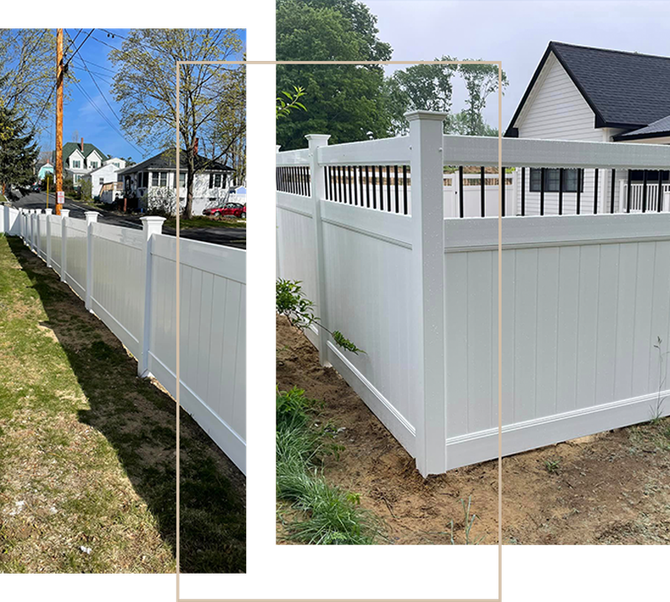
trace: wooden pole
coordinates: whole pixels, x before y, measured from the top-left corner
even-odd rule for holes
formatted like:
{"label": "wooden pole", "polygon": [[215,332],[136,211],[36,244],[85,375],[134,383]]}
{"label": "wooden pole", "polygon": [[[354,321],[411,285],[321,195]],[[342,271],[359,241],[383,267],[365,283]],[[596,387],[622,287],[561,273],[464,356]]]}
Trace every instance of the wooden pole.
{"label": "wooden pole", "polygon": [[56,83],[57,89],[56,126],[55,175],[56,194],[57,196],[55,212],[59,216],[62,208],[61,197],[60,193],[63,191],[62,156],[63,114],[63,29],[57,29],[57,79]]}

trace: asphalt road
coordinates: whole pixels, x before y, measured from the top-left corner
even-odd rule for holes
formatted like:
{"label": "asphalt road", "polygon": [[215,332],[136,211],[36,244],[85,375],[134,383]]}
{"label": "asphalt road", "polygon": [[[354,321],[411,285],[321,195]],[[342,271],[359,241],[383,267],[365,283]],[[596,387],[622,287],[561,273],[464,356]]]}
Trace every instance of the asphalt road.
{"label": "asphalt road", "polygon": [[[246,228],[235,228],[213,227],[211,228],[195,228],[183,229],[180,234],[182,238],[198,240],[221,245],[244,249],[246,248]],[[84,211],[96,211],[101,214],[98,219],[100,222],[123,227],[141,229],[142,225],[139,214],[123,215],[88,206],[82,203],[66,199],[63,207],[70,210],[70,216],[75,218],[84,219]],[[47,200],[45,192],[32,192],[23,197],[11,199],[12,204],[17,208],[34,209],[45,209]],[[55,194],[49,194],[49,207],[55,207]],[[175,230],[170,228],[164,228],[163,233],[170,235],[175,235]]]}

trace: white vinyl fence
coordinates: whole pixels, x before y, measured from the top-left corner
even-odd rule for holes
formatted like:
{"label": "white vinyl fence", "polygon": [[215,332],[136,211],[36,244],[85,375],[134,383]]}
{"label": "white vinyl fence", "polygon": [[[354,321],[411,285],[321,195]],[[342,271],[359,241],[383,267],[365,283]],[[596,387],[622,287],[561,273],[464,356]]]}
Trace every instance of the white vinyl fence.
{"label": "white vinyl fence", "polygon": [[[86,220],[71,218],[67,209],[59,216],[34,210],[18,210],[5,206],[0,209],[0,231],[10,235],[17,235],[60,276],[85,303],[86,307],[102,320],[138,361],[139,376],[153,375],[174,397],[176,393],[176,322],[175,318],[176,266],[176,238],[161,234],[163,217],[143,217],[143,231],[97,223],[98,212],[86,212]],[[182,406],[241,470],[246,471],[246,353],[245,340],[246,318],[246,251],[197,241],[180,239],[181,354],[180,397]]]}
{"label": "white vinyl fence", "polygon": [[[445,203],[446,167],[495,167],[498,163],[498,138],[443,136],[441,113],[417,112],[410,114],[410,135],[406,137],[327,146],[328,135],[308,135],[309,149],[277,153],[278,277],[300,281],[327,329],[341,331],[367,353],[356,355],[338,348],[323,328],[313,327],[307,334],[319,350],[322,364],[331,363],[414,458],[423,476],[498,457],[498,221],[496,217],[452,217]],[[670,393],[665,377],[670,363],[670,215],[666,206],[641,212],[519,216],[510,211],[502,221],[502,447],[505,455],[648,420],[657,412],[657,401]],[[623,170],[663,170],[670,165],[670,146],[503,139],[502,164],[527,177],[530,169],[588,169],[593,178],[590,197],[585,192],[571,207],[608,207],[612,192],[603,182]],[[670,415],[670,398],[661,405],[659,414]],[[653,345],[662,338],[662,356]]]}

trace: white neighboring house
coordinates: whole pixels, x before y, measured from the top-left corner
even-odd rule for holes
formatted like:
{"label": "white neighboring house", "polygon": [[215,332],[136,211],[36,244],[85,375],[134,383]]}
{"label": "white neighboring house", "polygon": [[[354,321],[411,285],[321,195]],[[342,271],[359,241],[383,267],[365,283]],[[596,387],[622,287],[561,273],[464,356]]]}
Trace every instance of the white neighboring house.
{"label": "white neighboring house", "polygon": [[109,157],[94,145],[90,143],[84,143],[83,137],[80,143],[68,142],[64,145],[62,153],[64,176],[71,177],[75,187],[79,187],[86,176],[103,165],[104,161]]}
{"label": "white neighboring house", "polygon": [[[173,150],[166,150],[140,163],[121,169],[117,174],[118,179],[123,182],[123,192],[128,198],[137,199],[139,206],[146,211],[158,210],[173,214],[175,210],[175,154]],[[196,160],[196,169],[200,169],[195,176],[192,213],[201,216],[205,208],[221,205],[226,202],[233,169],[225,165],[197,155]],[[180,205],[185,207],[186,183],[186,165],[184,153],[180,153]]]}
{"label": "white neighboring house", "polygon": [[[96,199],[100,198],[102,189],[105,184],[116,183],[118,179],[117,173],[126,166],[126,160],[116,158],[112,158],[105,161],[103,165],[87,174],[81,179],[90,179],[92,187],[92,197]],[[99,199],[108,203],[113,202],[114,197],[110,198],[106,195],[109,200]]]}
{"label": "white neighboring house", "polygon": [[[670,144],[670,58],[568,44],[551,41],[548,46],[528,86],[504,135],[510,137],[608,142],[628,142]],[[564,212],[575,213],[577,184],[580,179],[581,203],[587,203],[589,214],[593,203],[595,180],[594,170],[563,169]],[[615,211],[620,210],[630,178],[631,199],[646,177],[648,182],[650,204],[657,200],[659,172],[619,170],[615,174],[614,189]],[[547,213],[556,213],[561,175],[558,169],[546,169],[544,175],[545,206]],[[526,170],[526,206],[537,208],[542,177],[540,169]],[[603,168],[599,173],[598,210],[608,212],[611,207],[612,174]],[[670,173],[666,171],[660,174],[665,192],[670,191]]]}

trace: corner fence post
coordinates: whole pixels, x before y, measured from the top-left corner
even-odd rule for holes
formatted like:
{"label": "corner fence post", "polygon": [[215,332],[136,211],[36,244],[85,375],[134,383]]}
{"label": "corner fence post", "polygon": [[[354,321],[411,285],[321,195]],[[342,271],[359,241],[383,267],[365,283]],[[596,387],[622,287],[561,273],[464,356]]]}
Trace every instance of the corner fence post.
{"label": "corner fence post", "polygon": [[[326,277],[323,242],[323,228],[321,216],[321,204],[325,195],[325,179],[319,164],[318,151],[320,147],[327,146],[330,135],[320,134],[307,135],[310,165],[311,194],[313,209],[313,221],[315,237],[317,293],[315,302],[320,322],[327,328],[332,329],[329,322],[326,293]],[[328,365],[328,333],[319,324],[319,342],[318,346],[320,363],[323,367]]]}
{"label": "corner fence post", "polygon": [[86,211],[85,214],[87,230],[87,266],[86,279],[85,302],[85,306],[87,310],[91,311],[92,307],[93,283],[94,281],[93,274],[93,224],[97,222],[99,213],[92,211]]}
{"label": "corner fence post", "polygon": [[446,114],[428,111],[413,111],[406,114],[410,127],[411,163],[412,285],[416,323],[414,345],[413,377],[418,386],[416,430],[416,456],[417,468],[423,476],[446,472],[446,402],[445,306],[443,176],[443,124]]}
{"label": "corner fence post", "polygon": [[64,282],[66,281],[67,267],[67,230],[66,223],[69,216],[70,210],[66,209],[61,209],[60,216],[61,214],[61,268],[60,279]]}
{"label": "corner fence post", "polygon": [[52,251],[51,228],[50,216],[52,213],[52,209],[50,208],[45,209],[46,217],[46,236],[47,242],[46,257],[47,267],[52,268],[51,258],[52,260]]}
{"label": "corner fence post", "polygon": [[141,218],[143,225],[143,245],[142,254],[144,265],[144,283],[142,292],[143,314],[142,330],[140,336],[139,346],[141,351],[138,361],[138,374],[141,378],[147,376],[149,372],[149,355],[152,315],[151,317],[152,301],[152,252],[154,236],[162,234],[162,228],[165,218],[156,216],[147,216]]}

